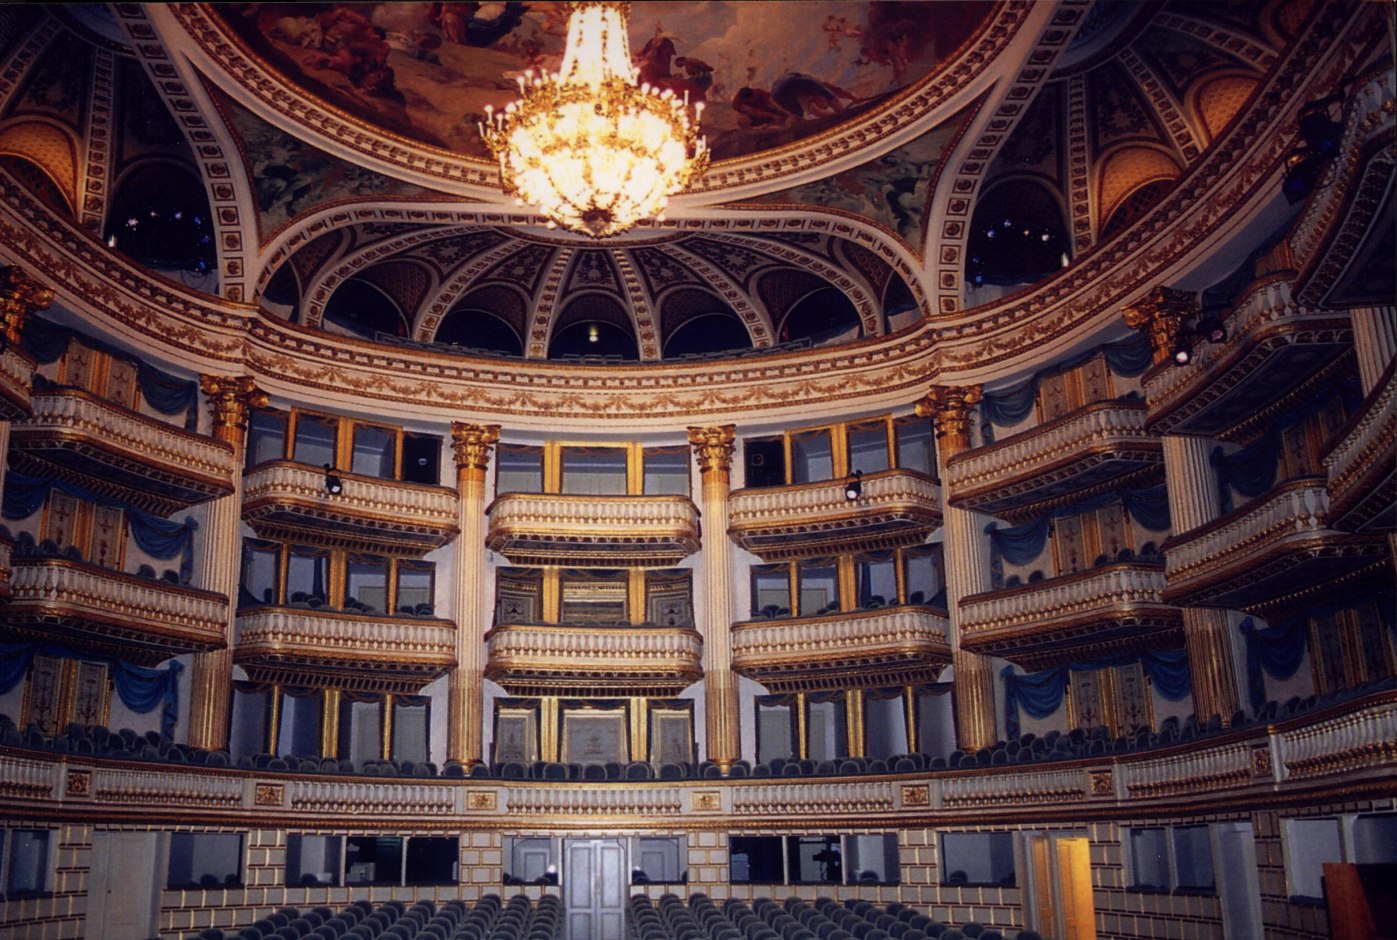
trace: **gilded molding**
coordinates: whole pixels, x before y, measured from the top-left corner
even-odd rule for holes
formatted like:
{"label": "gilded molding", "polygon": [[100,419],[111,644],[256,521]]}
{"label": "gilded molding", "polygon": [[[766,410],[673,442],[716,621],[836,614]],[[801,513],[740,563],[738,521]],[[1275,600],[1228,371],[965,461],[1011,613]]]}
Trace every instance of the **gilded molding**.
{"label": "gilded molding", "polygon": [[728,477],[735,449],[735,425],[725,425],[716,427],[688,427],[688,440],[699,462],[701,472],[705,480],[718,479],[725,481]]}
{"label": "gilded molding", "polygon": [[942,442],[941,455],[944,460],[969,448],[972,410],[982,399],[982,389],[981,385],[957,386],[933,385],[922,399],[916,402],[915,411],[918,416],[932,419],[937,440]]}
{"label": "gilded molding", "polygon": [[53,303],[54,291],[31,277],[17,266],[9,266],[0,275],[0,330],[6,347],[19,348],[23,329],[29,315],[39,310],[47,309]]}
{"label": "gilded molding", "polygon": [[236,432],[239,439],[246,432],[251,409],[267,407],[269,396],[257,387],[255,379],[250,376],[224,376],[205,374],[200,376],[200,389],[207,398],[213,421],[215,432]]}
{"label": "gilded molding", "polygon": [[1123,308],[1123,318],[1126,326],[1146,333],[1150,341],[1153,363],[1157,365],[1170,361],[1177,346],[1184,320],[1196,315],[1200,308],[1197,293],[1158,286],[1139,300]]}
{"label": "gilded molding", "polygon": [[473,470],[482,474],[488,470],[491,453],[500,438],[501,426],[496,424],[471,424],[454,421],[451,426],[451,433],[454,457],[458,470]]}

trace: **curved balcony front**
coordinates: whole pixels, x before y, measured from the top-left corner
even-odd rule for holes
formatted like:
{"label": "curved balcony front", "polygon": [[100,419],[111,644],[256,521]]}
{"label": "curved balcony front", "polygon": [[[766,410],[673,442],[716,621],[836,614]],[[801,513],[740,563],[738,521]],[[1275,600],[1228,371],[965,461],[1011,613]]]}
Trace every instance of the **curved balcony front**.
{"label": "curved balcony front", "polygon": [[917,471],[894,469],[862,476],[860,498],[848,500],[843,480],[733,491],[729,503],[729,534],[738,545],[767,561],[830,553],[885,549],[920,544],[942,521],[938,484]]}
{"label": "curved balcony front", "polygon": [[1353,338],[1349,312],[1305,307],[1293,300],[1288,275],[1278,275],[1254,284],[1227,319],[1229,338],[1221,344],[1198,346],[1191,364],[1180,368],[1170,364],[1153,366],[1143,377],[1150,409],[1145,427],[1157,434],[1199,435],[1227,440],[1243,439],[1259,428],[1265,427],[1279,414],[1310,398],[1318,386],[1328,381],[1334,371],[1344,367],[1344,354],[1351,354]]}
{"label": "curved balcony front", "polygon": [[332,495],[326,488],[326,473],[321,469],[285,461],[263,463],[247,472],[244,481],[243,518],[260,537],[373,552],[421,556],[453,539],[459,532],[457,494],[448,488],[399,482],[336,472],[342,483],[342,491]]}
{"label": "curved balcony front", "polygon": [[702,638],[691,628],[640,626],[574,626],[551,624],[503,624],[495,626],[486,636],[488,658],[484,675],[515,695],[673,695],[702,678]]}
{"label": "curved balcony front", "polygon": [[672,566],[698,550],[700,535],[699,512],[690,498],[677,496],[599,496],[510,493],[501,495],[490,507],[486,547],[521,565],[604,566]]}
{"label": "curved balcony front", "polygon": [[151,666],[181,653],[204,651],[224,647],[229,600],[223,595],[163,581],[156,581],[68,559],[24,557],[12,558],[9,582],[11,601],[0,608],[0,622],[6,632],[48,642],[70,643],[79,648],[101,650],[128,661]]}
{"label": "curved balcony front", "polygon": [[1329,520],[1335,528],[1358,532],[1390,532],[1397,528],[1397,384],[1394,380],[1394,364],[1390,364],[1375,391],[1365,401],[1323,460],[1328,474],[1327,490],[1330,498]]}
{"label": "curved balcony front", "polygon": [[1164,544],[1168,585],[1163,595],[1167,602],[1187,606],[1226,607],[1261,613],[1296,602],[1310,603],[1352,592],[1367,576],[1391,576],[1384,536],[1341,532],[1329,526],[1330,499],[1323,478],[1305,478],[1281,484],[1267,494],[1205,526],[1173,537]]}
{"label": "curved balcony front", "polygon": [[31,391],[35,364],[32,360],[14,350],[8,348],[0,352],[0,420],[13,421],[28,417],[31,413],[32,405],[32,395]]}
{"label": "curved balcony front", "polygon": [[58,475],[105,497],[167,516],[204,501],[234,492],[234,463],[231,445],[174,426],[76,388],[52,388],[32,396],[32,416],[14,423],[11,432],[11,458],[16,469],[46,476]]}
{"label": "curved balcony front", "polygon": [[345,612],[268,607],[241,611],[237,618],[234,658],[255,680],[314,685],[328,683],[336,687],[378,691],[415,692],[456,665],[456,625],[448,620],[354,615]]}
{"label": "curved balcony front", "polygon": [[973,595],[961,601],[961,648],[1007,659],[1031,671],[1072,660],[1087,660],[1111,654],[1182,646],[1182,611],[1164,601],[1165,575],[1162,564],[1138,561],[1112,564],[1002,590]]}
{"label": "curved balcony front", "polygon": [[1146,406],[1142,401],[1118,400],[1095,403],[1006,439],[953,456],[947,462],[945,483],[950,504],[1019,522],[1042,515],[1046,510],[1128,484],[1141,485],[1163,479],[1162,439],[1145,430]]}
{"label": "curved balcony front", "polygon": [[871,610],[854,610],[816,617],[748,621],[734,624],[731,632],[733,669],[776,692],[808,688],[828,688],[831,684],[876,685],[900,684],[934,680],[950,661],[949,622],[945,613],[921,606],[901,606]]}

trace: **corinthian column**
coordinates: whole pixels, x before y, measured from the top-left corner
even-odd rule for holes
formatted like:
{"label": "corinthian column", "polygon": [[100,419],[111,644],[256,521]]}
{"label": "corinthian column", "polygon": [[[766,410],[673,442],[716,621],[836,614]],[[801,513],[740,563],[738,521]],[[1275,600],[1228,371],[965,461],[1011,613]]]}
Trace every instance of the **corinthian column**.
{"label": "corinthian column", "polygon": [[[964,598],[989,588],[989,571],[981,544],[982,516],[950,505],[943,489],[944,557],[952,659],[958,748],[969,751],[991,746],[998,740],[994,706],[995,684],[990,658],[961,648],[962,616],[959,603]],[[980,385],[960,387],[933,385],[926,396],[916,404],[916,414],[933,419],[941,477],[946,480],[945,463],[949,458],[970,448],[970,422],[973,408],[981,399]]]}
{"label": "corinthian column", "polygon": [[245,449],[249,410],[267,405],[267,394],[257,389],[251,377],[202,375],[200,388],[207,397],[213,420],[213,437],[231,445],[234,492],[209,503],[206,520],[198,533],[199,587],[228,597],[223,646],[218,649],[195,654],[193,663],[188,744],[197,747],[220,750],[228,746],[229,707],[232,681],[232,641],[236,618],[241,541],[239,534]]}
{"label": "corinthian column", "polygon": [[[8,267],[0,275],[0,357],[13,350],[26,363],[23,374],[31,376],[35,364],[19,351],[23,327],[32,313],[50,307],[55,293],[40,284],[17,267]],[[8,450],[11,422],[3,419],[0,423],[0,498],[3,498],[4,475],[3,469]],[[23,378],[15,383],[21,388],[29,386],[29,379]]]}
{"label": "corinthian column", "polygon": [[740,757],[739,713],[736,681],[731,666],[731,546],[728,535],[730,472],[734,451],[735,425],[715,427],[689,427],[688,439],[699,462],[701,474],[701,511],[703,520],[702,615],[698,625],[703,641],[703,661],[705,682],[706,756],[725,770]]}
{"label": "corinthian column", "polygon": [[451,429],[457,473],[459,531],[454,606],[456,621],[456,665],[448,680],[448,734],[447,757],[469,765],[482,761],[482,738],[483,674],[485,663],[484,633],[489,629],[490,600],[486,595],[485,518],[486,496],[486,475],[492,450],[500,435],[500,426],[453,423]]}
{"label": "corinthian column", "polygon": [[[1227,721],[1238,707],[1238,694],[1233,661],[1230,620],[1225,610],[1213,608],[1183,608],[1185,643],[1189,659],[1195,713],[1203,723],[1215,713]],[[1164,436],[1163,449],[1168,496],[1171,513],[1171,532],[1178,535],[1210,522],[1218,513],[1216,483],[1208,457],[1211,441],[1200,437]],[[1126,325],[1148,333],[1155,365],[1171,359],[1183,320],[1199,311],[1197,297],[1189,292],[1157,287],[1136,304],[1123,310]]]}

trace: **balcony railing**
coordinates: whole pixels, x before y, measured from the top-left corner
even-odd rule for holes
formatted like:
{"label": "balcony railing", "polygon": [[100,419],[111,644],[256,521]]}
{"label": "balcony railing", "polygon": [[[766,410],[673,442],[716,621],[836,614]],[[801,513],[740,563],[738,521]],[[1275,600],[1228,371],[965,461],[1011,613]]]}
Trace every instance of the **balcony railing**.
{"label": "balcony railing", "polygon": [[1312,596],[1317,585],[1330,592],[1347,590],[1348,579],[1367,574],[1385,562],[1383,537],[1339,532],[1329,526],[1329,496],[1323,479],[1309,478],[1282,483],[1265,495],[1207,525],[1172,538],[1164,544],[1168,586],[1163,594],[1167,602],[1186,606],[1215,606],[1254,611],[1286,600],[1302,588]]}
{"label": "balcony railing", "polygon": [[733,491],[729,504],[729,533],[737,544],[768,561],[813,554],[890,548],[921,543],[942,522],[938,485],[920,472],[894,469],[861,477],[862,496],[853,502],[847,498],[843,480]]}
{"label": "balcony railing", "polygon": [[11,349],[5,349],[0,355],[0,420],[14,421],[28,417],[31,412],[31,387],[35,366],[32,360]]}
{"label": "balcony railing", "polygon": [[74,388],[56,388],[32,395],[32,416],[14,424],[11,434],[12,455],[18,469],[70,478],[97,493],[165,516],[197,503],[234,492],[234,465],[231,445],[199,435]]}
{"label": "balcony railing", "polygon": [[826,685],[830,680],[883,684],[907,683],[934,679],[950,660],[948,619],[942,612],[919,606],[902,606],[871,610],[858,610],[813,617],[749,621],[732,625],[732,660],[734,670],[779,691]]}
{"label": "balcony railing", "polygon": [[672,566],[699,549],[700,526],[698,510],[689,498],[676,496],[598,496],[507,493],[499,497],[490,508],[487,547],[506,556],[512,563],[530,565]]}
{"label": "balcony railing", "polygon": [[696,631],[689,628],[638,626],[586,627],[545,624],[512,624],[495,626],[486,636],[488,659],[485,675],[515,694],[562,694],[604,690],[626,694],[673,694],[702,677],[702,640]]}
{"label": "balcony railing", "polygon": [[259,465],[245,474],[243,517],[261,537],[289,540],[306,540],[319,545],[408,554],[424,554],[450,541],[459,531],[457,494],[447,488],[391,481],[337,472],[344,488],[337,495],[327,492],[325,471],[302,464],[277,462]]}
{"label": "balcony railing", "polygon": [[1162,441],[1145,430],[1146,408],[1142,401],[1110,401],[1095,403],[1004,440],[954,456],[947,463],[945,482],[950,503],[1015,521],[1036,516],[1053,506],[1083,498],[1106,489],[1162,474]]}
{"label": "balcony railing", "polygon": [[1032,669],[1067,660],[1082,660],[1109,653],[1177,646],[1182,643],[1181,610],[1164,602],[1165,574],[1161,564],[1145,562],[1126,562],[1111,564],[1016,587],[967,597],[961,602],[963,648],[1008,659]]}
{"label": "balcony railing", "polygon": [[238,614],[234,659],[254,676],[270,680],[306,683],[309,679],[329,677],[338,687],[414,692],[452,667],[456,660],[456,625],[446,620],[361,616],[332,611],[276,608],[260,608]]}
{"label": "balcony railing", "polygon": [[1328,475],[1327,491],[1330,497],[1330,521],[1337,528],[1352,531],[1391,531],[1397,527],[1397,384],[1394,380],[1394,364],[1390,364],[1374,393],[1363,404],[1335,445],[1323,459]]}
{"label": "balcony railing", "polygon": [[87,646],[114,651],[124,659],[153,664],[181,653],[208,650],[224,646],[229,601],[223,595],[163,581],[155,581],[67,559],[23,557],[11,559],[10,583],[11,601],[0,610],[0,620],[9,630],[39,637],[44,640],[70,639]]}
{"label": "balcony railing", "polygon": [[1289,275],[1278,275],[1255,283],[1227,319],[1229,338],[1221,344],[1199,346],[1189,367],[1155,366],[1143,377],[1150,409],[1146,427],[1156,434],[1185,434],[1230,439],[1246,436],[1262,423],[1272,420],[1275,410],[1312,393],[1311,382],[1322,380],[1352,346],[1352,326],[1348,312],[1303,307],[1292,298]]}

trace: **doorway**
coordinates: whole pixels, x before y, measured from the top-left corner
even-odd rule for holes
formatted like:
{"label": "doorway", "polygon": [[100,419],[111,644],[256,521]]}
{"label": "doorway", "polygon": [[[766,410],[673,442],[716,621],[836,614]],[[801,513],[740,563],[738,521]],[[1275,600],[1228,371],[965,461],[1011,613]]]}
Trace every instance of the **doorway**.
{"label": "doorway", "polygon": [[1026,837],[1025,852],[1028,874],[1026,889],[1028,924],[1036,930],[1068,940],[1096,940],[1095,915],[1091,873],[1089,840],[1085,835],[1069,834],[1028,833]]}
{"label": "doorway", "polygon": [[565,839],[563,846],[564,867],[563,880],[568,940],[624,940],[624,918],[628,879],[628,871],[625,845],[620,839]]}
{"label": "doorway", "polygon": [[143,940],[156,934],[159,888],[157,874],[160,834],[155,832],[94,830],[89,878],[88,905],[84,933],[85,937],[100,937],[106,940]]}

